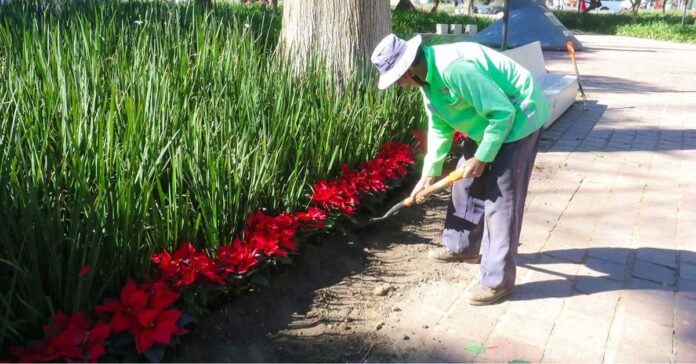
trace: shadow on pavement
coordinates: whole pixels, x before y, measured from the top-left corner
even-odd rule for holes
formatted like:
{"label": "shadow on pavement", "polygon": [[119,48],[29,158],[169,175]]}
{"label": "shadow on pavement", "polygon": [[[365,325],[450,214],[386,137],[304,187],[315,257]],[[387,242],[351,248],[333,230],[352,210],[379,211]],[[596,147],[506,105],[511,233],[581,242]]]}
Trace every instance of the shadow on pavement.
{"label": "shadow on pavement", "polygon": [[621,290],[640,290],[662,292],[677,292],[691,295],[696,309],[696,271],[696,251],[649,248],[639,248],[635,249],[625,248],[598,247],[598,248],[552,250],[531,254],[520,254],[518,267],[525,268],[539,274],[537,279],[517,285],[517,290],[526,293],[513,296],[510,300],[532,300],[553,297],[571,297],[579,293],[590,294]]}

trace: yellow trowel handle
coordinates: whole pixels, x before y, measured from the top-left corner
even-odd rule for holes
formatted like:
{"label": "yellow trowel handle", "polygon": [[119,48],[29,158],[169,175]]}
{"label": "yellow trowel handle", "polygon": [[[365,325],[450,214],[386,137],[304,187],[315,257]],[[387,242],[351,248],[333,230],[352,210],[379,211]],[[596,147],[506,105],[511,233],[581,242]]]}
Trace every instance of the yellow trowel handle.
{"label": "yellow trowel handle", "polygon": [[[432,194],[445,188],[451,185],[462,178],[464,171],[463,167],[462,169],[457,169],[452,172],[446,177],[424,189],[420,191],[416,194],[416,200],[421,198],[425,199]],[[409,197],[404,200],[404,206],[412,206],[415,202],[413,198]]]}

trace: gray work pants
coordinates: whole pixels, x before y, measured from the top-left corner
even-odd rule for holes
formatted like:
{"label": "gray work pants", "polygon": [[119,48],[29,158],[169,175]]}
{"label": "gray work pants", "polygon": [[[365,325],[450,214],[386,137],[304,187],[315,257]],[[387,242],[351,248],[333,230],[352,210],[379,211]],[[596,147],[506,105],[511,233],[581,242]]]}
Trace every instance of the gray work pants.
{"label": "gray work pants", "polygon": [[[480,268],[482,285],[492,288],[510,288],[514,286],[516,271],[516,257],[522,223],[524,207],[530,178],[538,148],[540,132],[538,131],[523,139],[515,142],[503,144],[494,160],[487,167],[484,173],[478,178],[461,180],[452,185],[452,194],[447,213],[443,235],[443,246],[456,253],[475,254],[481,252],[482,256]],[[477,147],[476,143],[469,139],[465,143],[465,153],[458,163],[458,168],[462,167],[466,159],[473,157]]]}

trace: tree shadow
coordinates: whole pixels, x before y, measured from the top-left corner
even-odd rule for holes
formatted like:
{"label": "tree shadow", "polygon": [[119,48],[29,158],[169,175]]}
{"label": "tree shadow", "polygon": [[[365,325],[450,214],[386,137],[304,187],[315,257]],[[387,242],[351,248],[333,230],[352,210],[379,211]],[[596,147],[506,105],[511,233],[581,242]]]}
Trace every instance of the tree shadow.
{"label": "tree shadow", "polygon": [[514,295],[509,299],[513,301],[571,297],[578,294],[595,294],[605,292],[624,290],[638,290],[686,294],[696,300],[696,258],[696,251],[652,248],[620,248],[598,247],[596,248],[550,250],[540,253],[520,254],[518,267],[525,268],[535,273],[539,279],[535,279],[517,285],[517,290],[525,293]]}
{"label": "tree shadow", "polygon": [[[607,111],[607,105],[602,104],[595,100],[589,100],[588,105],[588,111],[583,110],[582,102],[576,102],[548,128],[542,131],[539,149],[539,153],[550,152],[600,152],[661,151],[691,150],[696,149],[696,129],[664,129],[653,127],[637,127],[626,124],[634,121],[619,119],[603,124],[601,128],[596,127]],[[631,110],[630,106],[626,110]]]}

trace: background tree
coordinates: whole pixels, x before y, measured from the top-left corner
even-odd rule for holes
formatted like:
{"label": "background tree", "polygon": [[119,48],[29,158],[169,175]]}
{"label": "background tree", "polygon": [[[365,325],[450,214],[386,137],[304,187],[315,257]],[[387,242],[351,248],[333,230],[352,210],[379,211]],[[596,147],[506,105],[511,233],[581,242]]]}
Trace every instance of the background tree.
{"label": "background tree", "polygon": [[440,4],[440,0],[434,0],[434,5],[432,9],[430,11],[431,13],[435,13],[437,10]]}
{"label": "background tree", "polygon": [[391,32],[391,14],[388,0],[340,0],[285,0],[283,7],[283,16],[280,43],[281,50],[297,70],[303,70],[311,63],[319,59],[324,61],[329,72],[337,76],[339,81],[346,81],[354,72],[360,72],[370,66],[369,58],[377,43],[386,35]]}
{"label": "background tree", "polygon": [[474,0],[465,0],[464,3],[463,8],[464,6],[464,13],[467,15],[471,15],[475,13],[475,9]]}
{"label": "background tree", "polygon": [[416,7],[412,4],[410,0],[399,0],[395,8],[396,11],[417,11]]}
{"label": "background tree", "polygon": [[633,14],[633,15],[637,15],[638,12],[640,8],[641,2],[641,0],[630,0],[631,6],[631,10]]}

